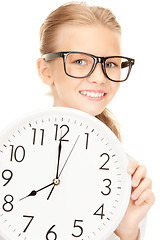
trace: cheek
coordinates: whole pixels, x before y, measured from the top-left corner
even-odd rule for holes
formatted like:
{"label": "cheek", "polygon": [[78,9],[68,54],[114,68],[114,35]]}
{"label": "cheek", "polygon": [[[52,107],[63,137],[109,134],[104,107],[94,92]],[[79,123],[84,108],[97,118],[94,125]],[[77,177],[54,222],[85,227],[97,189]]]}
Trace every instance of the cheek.
{"label": "cheek", "polygon": [[114,96],[117,92],[120,86],[120,82],[116,82],[116,84],[114,81],[113,90],[113,94]]}
{"label": "cheek", "polygon": [[55,59],[48,64],[50,64],[49,67],[50,72],[53,80],[61,79],[64,78],[65,74],[63,62],[63,59],[62,58],[58,58],[56,59]]}
{"label": "cheek", "polygon": [[59,96],[60,95],[63,98],[67,96],[67,98],[69,98],[73,96],[74,96],[74,95],[78,90],[77,91],[79,84],[79,82],[74,79],[71,78],[65,74],[61,73],[57,74],[54,82],[54,86],[55,90]]}
{"label": "cheek", "polygon": [[120,86],[120,83],[118,82],[112,82],[111,85],[110,99],[109,101],[111,101],[113,99],[117,92]]}

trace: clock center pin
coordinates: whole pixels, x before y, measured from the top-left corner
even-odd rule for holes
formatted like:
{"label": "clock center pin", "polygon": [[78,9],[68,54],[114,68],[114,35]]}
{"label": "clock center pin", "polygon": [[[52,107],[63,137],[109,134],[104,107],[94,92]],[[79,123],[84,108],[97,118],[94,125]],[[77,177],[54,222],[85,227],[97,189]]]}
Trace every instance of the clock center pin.
{"label": "clock center pin", "polygon": [[53,179],[54,186],[55,185],[59,185],[60,183],[60,179],[55,178],[56,179]]}

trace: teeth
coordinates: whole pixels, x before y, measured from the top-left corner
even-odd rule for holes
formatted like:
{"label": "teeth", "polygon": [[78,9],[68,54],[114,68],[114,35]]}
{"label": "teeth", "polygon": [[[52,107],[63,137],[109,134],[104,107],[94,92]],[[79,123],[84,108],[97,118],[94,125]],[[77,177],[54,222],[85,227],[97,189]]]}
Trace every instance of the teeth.
{"label": "teeth", "polygon": [[104,93],[100,93],[96,92],[95,94],[95,92],[85,91],[81,91],[81,94],[85,96],[92,97],[100,97],[104,96]]}

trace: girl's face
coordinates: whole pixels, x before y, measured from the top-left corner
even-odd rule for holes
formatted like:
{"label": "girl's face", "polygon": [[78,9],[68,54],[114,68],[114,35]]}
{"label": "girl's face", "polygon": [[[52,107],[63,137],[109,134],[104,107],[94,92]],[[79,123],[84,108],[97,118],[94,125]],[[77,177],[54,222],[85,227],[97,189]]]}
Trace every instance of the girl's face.
{"label": "girl's face", "polygon": [[[50,84],[52,88],[54,97],[54,106],[57,106],[73,108],[83,111],[95,116],[101,113],[109,102],[110,102],[116,93],[119,87],[120,83],[110,81],[104,74],[102,70],[101,63],[97,63],[97,65],[95,69],[91,75],[87,77],[82,79],[78,79],[67,76],[64,71],[63,60],[62,58],[58,58],[46,63],[50,74]],[[114,32],[108,28],[102,25],[89,25],[85,26],[69,25],[65,25],[59,29],[57,40],[57,47],[56,52],[67,51],[76,51],[89,53],[100,57],[115,56],[120,55],[120,35]]]}

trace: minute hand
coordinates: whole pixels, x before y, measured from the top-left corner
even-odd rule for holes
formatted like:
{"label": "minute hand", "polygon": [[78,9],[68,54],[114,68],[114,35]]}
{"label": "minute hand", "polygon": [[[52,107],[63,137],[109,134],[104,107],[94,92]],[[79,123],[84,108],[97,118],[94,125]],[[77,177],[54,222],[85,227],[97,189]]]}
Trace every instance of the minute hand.
{"label": "minute hand", "polygon": [[[58,180],[59,176],[58,177],[59,173],[59,165],[61,153],[62,147],[62,142],[60,138],[59,142],[60,140],[58,147],[58,158],[57,165],[56,176],[54,180],[52,181]],[[55,185],[54,185],[51,190],[47,198],[48,201],[54,189]]]}
{"label": "minute hand", "polygon": [[59,174],[59,165],[61,152],[62,146],[62,142],[61,139],[58,147],[58,159],[57,166],[56,179],[58,179],[58,174],[59,176],[58,172]]}
{"label": "minute hand", "polygon": [[67,163],[70,156],[78,140],[80,136],[79,134],[78,136],[69,154],[60,172],[58,178],[60,177],[66,164]]}
{"label": "minute hand", "polygon": [[[81,135],[79,135],[76,140],[67,158],[57,178],[57,175],[56,177],[59,181],[59,178],[68,160],[77,142],[80,136]],[[47,198],[48,201],[54,189],[55,185],[54,185],[51,190]]]}

